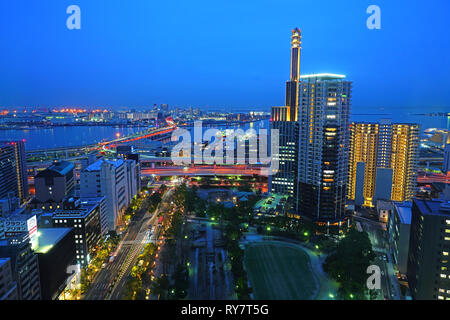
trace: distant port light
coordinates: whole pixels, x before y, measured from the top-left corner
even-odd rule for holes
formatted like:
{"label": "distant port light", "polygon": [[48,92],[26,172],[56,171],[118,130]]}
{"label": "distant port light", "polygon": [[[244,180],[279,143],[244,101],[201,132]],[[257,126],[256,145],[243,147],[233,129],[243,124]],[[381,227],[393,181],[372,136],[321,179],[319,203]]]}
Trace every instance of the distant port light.
{"label": "distant port light", "polygon": [[118,131],[116,134],[117,139],[118,138],[120,137],[120,133]]}

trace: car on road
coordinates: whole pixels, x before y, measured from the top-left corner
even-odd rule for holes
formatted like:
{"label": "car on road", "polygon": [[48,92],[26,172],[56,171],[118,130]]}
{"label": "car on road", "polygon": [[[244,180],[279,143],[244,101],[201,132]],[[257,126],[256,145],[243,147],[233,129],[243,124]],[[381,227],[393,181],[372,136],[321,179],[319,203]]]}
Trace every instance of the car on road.
{"label": "car on road", "polygon": [[387,261],[387,259],[386,255],[383,255],[382,257],[384,261]]}
{"label": "car on road", "polygon": [[105,263],[103,263],[101,267],[103,270],[105,268],[107,264]]}

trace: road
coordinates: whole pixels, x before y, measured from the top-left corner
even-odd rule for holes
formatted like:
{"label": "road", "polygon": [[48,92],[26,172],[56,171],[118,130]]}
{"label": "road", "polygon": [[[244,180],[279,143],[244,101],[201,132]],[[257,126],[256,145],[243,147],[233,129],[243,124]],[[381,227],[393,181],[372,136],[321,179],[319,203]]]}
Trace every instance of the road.
{"label": "road", "polygon": [[221,167],[207,166],[185,167],[170,166],[168,167],[146,168],[141,168],[141,175],[146,176],[153,176],[151,175],[160,176],[204,176],[227,175],[246,175],[244,176],[261,175],[263,168],[246,168],[230,166],[226,167],[226,166]]}
{"label": "road", "polygon": [[384,234],[386,233],[384,224],[364,217],[354,217],[356,221],[360,221],[363,230],[367,232],[376,256],[374,263],[379,266],[382,274],[381,277],[381,290],[378,299],[400,300],[400,290],[397,279],[390,256],[387,249],[387,241]]}
{"label": "road", "polygon": [[[115,258],[113,262],[107,264],[107,266],[98,273],[84,298],[87,300],[102,300],[106,299],[113,300],[117,300],[121,298],[125,287],[128,276],[132,268],[136,263],[138,257],[144,246],[148,241],[147,232],[149,225],[156,226],[156,217],[158,214],[160,205],[152,215],[143,209],[134,215],[131,221],[123,240],[119,243]],[[163,202],[170,192],[170,190],[163,196]]]}
{"label": "road", "polygon": [[155,236],[160,234],[160,228],[158,225],[158,216],[160,211],[164,210],[167,199],[169,199],[174,189],[169,189],[164,195],[161,202],[151,217],[147,217],[143,222],[135,240],[124,245],[131,245],[127,259],[122,266],[122,270],[117,279],[116,284],[111,290],[111,294],[106,298],[109,300],[120,300],[125,290],[127,281],[133,267],[137,264],[138,258],[144,247],[149,241],[147,230],[152,224]]}

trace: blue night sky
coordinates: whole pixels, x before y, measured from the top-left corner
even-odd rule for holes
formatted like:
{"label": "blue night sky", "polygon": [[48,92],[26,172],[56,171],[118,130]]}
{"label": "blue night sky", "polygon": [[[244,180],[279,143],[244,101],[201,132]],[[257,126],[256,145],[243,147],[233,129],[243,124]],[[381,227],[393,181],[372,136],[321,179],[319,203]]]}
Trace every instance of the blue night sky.
{"label": "blue night sky", "polygon": [[[303,35],[301,73],[329,72],[346,74],[353,83],[353,112],[397,110],[404,112],[416,111],[450,111],[450,43],[449,28],[450,2],[446,0],[413,1],[393,0],[256,0],[159,1],[153,0],[1,0],[0,8],[0,107],[29,106],[140,107],[163,103],[173,106],[189,106],[229,110],[269,110],[270,106],[284,104],[285,81],[289,79],[290,57],[290,34],[293,27],[300,27]],[[82,29],[69,31],[66,26],[66,8],[73,3],[81,7]],[[366,7],[375,3],[381,7],[381,30],[366,29]]]}

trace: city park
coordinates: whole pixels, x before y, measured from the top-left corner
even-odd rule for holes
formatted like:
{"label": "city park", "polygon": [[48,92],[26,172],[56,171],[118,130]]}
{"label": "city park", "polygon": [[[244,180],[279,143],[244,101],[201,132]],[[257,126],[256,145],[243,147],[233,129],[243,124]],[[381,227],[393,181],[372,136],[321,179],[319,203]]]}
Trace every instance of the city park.
{"label": "city park", "polygon": [[[260,189],[254,190],[244,181],[239,180],[238,186],[234,188],[234,192],[245,192],[248,196],[240,199],[234,198],[231,207],[219,197],[205,199],[199,196],[202,186],[182,183],[175,187],[167,212],[169,213],[160,234],[166,241],[155,243],[150,242],[145,245],[128,277],[122,299],[127,300],[166,299],[189,299],[189,278],[193,271],[188,254],[190,242],[189,229],[186,217],[196,217],[207,220],[220,231],[228,257],[227,265],[232,274],[234,286],[234,294],[231,298],[243,300],[252,299],[286,300],[339,299],[377,299],[377,292],[366,288],[367,268],[375,257],[367,233],[357,231],[352,224],[346,223],[341,226],[321,226],[303,219],[290,218],[285,214],[262,215],[255,212],[255,208],[267,200]],[[102,266],[115,251],[120,241],[120,236],[111,232],[96,249],[89,265],[81,269],[80,284],[66,294],[73,299],[81,299],[88,290]],[[162,192],[153,192],[147,187],[143,188],[124,213],[124,231],[134,215],[141,210],[155,212],[167,187],[163,183],[160,188]],[[157,263],[162,265],[162,271],[156,274]]]}
{"label": "city park", "polygon": [[[195,184],[190,187],[183,183],[176,187],[174,198],[178,207],[175,227],[171,226],[171,239],[176,242],[186,242],[188,237],[185,216],[193,216],[208,220],[220,230],[229,259],[228,264],[234,279],[235,291],[234,298],[243,299],[377,299],[377,292],[366,288],[367,268],[375,257],[367,233],[357,231],[351,223],[333,227],[320,226],[302,219],[293,219],[285,215],[259,216],[254,212],[255,205],[264,198],[260,190],[252,191],[248,184],[241,182],[236,191],[248,192],[249,196],[242,201],[234,199],[234,205],[230,206],[219,197],[200,198],[201,190]],[[187,287],[184,265],[189,267],[188,257],[177,261],[172,279],[158,279],[167,293],[159,296],[168,299],[189,298]],[[185,244],[179,244],[181,248],[187,248]]]}

